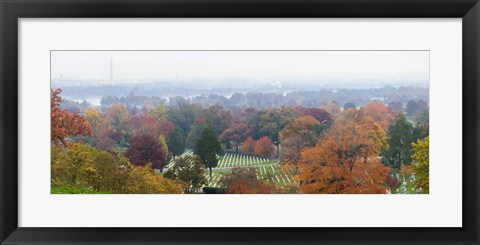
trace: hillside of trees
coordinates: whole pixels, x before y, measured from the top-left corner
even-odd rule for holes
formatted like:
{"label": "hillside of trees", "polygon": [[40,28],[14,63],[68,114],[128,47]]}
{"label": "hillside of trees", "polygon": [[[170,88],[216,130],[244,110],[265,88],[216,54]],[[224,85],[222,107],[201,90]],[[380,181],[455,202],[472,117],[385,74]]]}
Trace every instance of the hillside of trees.
{"label": "hillside of trees", "polygon": [[253,194],[372,194],[429,193],[429,119],[428,88],[395,88],[387,87],[382,89],[323,91],[296,91],[285,94],[271,93],[235,93],[231,96],[212,94],[190,97],[176,97],[143,96],[133,89],[126,97],[102,96],[100,105],[63,99],[62,89],[51,89],[51,181],[52,193],[180,194],[202,193]]}

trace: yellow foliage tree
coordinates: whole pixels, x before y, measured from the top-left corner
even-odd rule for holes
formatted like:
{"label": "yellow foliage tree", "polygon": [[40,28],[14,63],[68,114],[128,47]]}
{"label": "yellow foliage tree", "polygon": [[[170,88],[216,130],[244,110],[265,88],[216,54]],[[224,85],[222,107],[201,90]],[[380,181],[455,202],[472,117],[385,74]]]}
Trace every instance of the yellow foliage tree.
{"label": "yellow foliage tree", "polygon": [[119,193],[128,194],[166,194],[183,193],[182,188],[173,181],[155,174],[150,165],[146,165],[142,167],[135,167],[126,158],[110,152],[99,150],[86,144],[78,143],[74,143],[65,148],[52,145],[51,158],[51,183],[52,187],[72,187],[99,192]]}
{"label": "yellow foliage tree", "polygon": [[415,174],[415,179],[414,184],[416,188],[421,188],[421,193],[429,193],[429,139],[428,135],[425,139],[419,140],[415,143],[412,143],[413,151],[414,152],[412,156],[413,161],[412,170]]}

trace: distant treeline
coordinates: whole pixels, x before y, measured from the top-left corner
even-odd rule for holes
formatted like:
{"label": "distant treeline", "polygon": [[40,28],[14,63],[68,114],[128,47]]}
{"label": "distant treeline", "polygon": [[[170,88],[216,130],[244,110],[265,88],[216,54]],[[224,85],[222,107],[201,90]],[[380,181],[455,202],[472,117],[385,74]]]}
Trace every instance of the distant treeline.
{"label": "distant treeline", "polygon": [[[129,107],[136,107],[141,110],[149,110],[161,103],[169,105],[175,105],[181,103],[191,103],[206,108],[212,105],[219,105],[233,112],[246,108],[265,109],[286,106],[298,106],[316,108],[334,102],[343,108],[362,107],[373,101],[379,101],[399,111],[405,111],[408,103],[417,102],[419,107],[423,108],[428,104],[429,98],[428,88],[414,87],[385,87],[377,89],[365,89],[363,90],[357,89],[323,90],[313,91],[295,91],[286,93],[260,92],[235,93],[230,96],[220,95],[221,92],[194,96],[183,96],[163,97],[160,95],[146,96],[137,88],[133,88],[126,96],[119,96],[111,95],[99,97],[101,106],[106,107],[115,104],[123,104]],[[61,105],[66,108],[72,111],[81,111],[92,105],[86,100],[80,103],[67,100]],[[65,94],[76,94],[80,91],[85,92],[85,88],[73,87],[66,87]],[[83,99],[91,98],[95,94],[86,94],[80,99],[76,98],[77,102]]]}

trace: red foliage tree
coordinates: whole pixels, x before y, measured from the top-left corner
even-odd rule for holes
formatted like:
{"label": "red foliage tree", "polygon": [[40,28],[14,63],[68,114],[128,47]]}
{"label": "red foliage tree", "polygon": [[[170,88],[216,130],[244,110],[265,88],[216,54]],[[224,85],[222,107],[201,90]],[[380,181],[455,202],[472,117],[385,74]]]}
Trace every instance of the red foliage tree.
{"label": "red foliage tree", "polygon": [[55,90],[51,90],[51,141],[56,144],[61,143],[65,146],[67,145],[66,139],[70,136],[91,136],[92,132],[90,126],[86,121],[84,116],[80,115],[76,112],[72,114],[66,109],[61,109],[60,106],[62,99],[59,95],[62,91],[60,88]]}
{"label": "red foliage tree", "polygon": [[166,138],[167,138],[169,133],[173,130],[175,126],[172,122],[164,120],[160,120],[158,123],[158,127],[161,134]]}
{"label": "red foliage tree", "polygon": [[149,134],[154,135],[159,138],[160,134],[167,137],[170,132],[174,129],[174,124],[168,121],[159,119],[158,122],[151,116],[145,113],[141,113],[130,118],[129,121],[129,130],[134,134]]}
{"label": "red foliage tree", "polygon": [[155,122],[153,118],[149,116],[145,113],[140,113],[142,114],[139,114],[129,118],[128,126],[130,131],[134,134],[149,134],[158,136],[159,132],[158,126]]}
{"label": "red foliage tree", "polygon": [[389,174],[385,179],[385,184],[393,191],[397,189],[401,185],[401,181],[399,179],[392,177]]}
{"label": "red foliage tree", "polygon": [[309,115],[316,119],[319,123],[331,124],[332,122],[332,118],[331,118],[329,113],[323,109],[315,108],[303,108],[300,115],[303,116]]}
{"label": "red foliage tree", "polygon": [[241,142],[245,141],[248,136],[250,132],[250,131],[247,124],[245,123],[237,123],[232,125],[228,128],[220,135],[219,139],[222,143],[223,142],[231,141],[238,152],[238,148],[241,143]]}
{"label": "red foliage tree", "polygon": [[131,163],[135,165],[142,165],[151,164],[152,168],[162,170],[165,166],[167,162],[166,159],[166,149],[163,148],[159,141],[155,136],[147,134],[140,134],[134,136],[130,141],[130,147],[125,151],[125,156],[130,159]]}

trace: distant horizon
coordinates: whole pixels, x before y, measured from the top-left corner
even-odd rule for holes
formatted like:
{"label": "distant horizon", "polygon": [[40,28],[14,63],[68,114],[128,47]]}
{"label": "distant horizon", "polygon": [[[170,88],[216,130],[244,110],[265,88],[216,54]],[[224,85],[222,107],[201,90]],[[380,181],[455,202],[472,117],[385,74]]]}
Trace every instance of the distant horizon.
{"label": "distant horizon", "polygon": [[400,85],[404,84],[424,86],[429,83],[429,51],[241,51],[89,51],[51,51],[51,79],[55,81],[59,80],[81,82],[103,81],[106,85],[113,80],[117,82],[129,82],[136,83],[162,81],[201,81],[208,86],[226,80],[250,80],[265,83],[278,82],[287,85],[294,84],[298,82],[310,83],[316,86],[329,85],[333,83],[360,85],[367,83],[381,83],[385,85]]}

